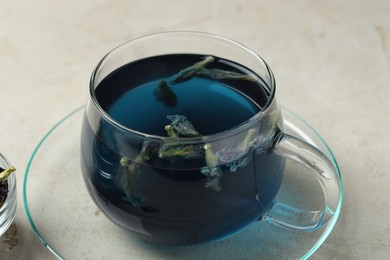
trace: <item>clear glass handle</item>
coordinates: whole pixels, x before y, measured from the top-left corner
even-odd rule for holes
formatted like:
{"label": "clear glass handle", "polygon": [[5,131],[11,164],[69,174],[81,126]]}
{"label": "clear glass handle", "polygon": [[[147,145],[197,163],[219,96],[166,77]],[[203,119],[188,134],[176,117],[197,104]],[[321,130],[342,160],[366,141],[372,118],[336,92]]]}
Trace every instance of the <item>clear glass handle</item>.
{"label": "clear glass handle", "polygon": [[300,163],[309,168],[316,179],[320,184],[325,198],[324,208],[312,211],[304,211],[293,207],[278,201],[276,201],[269,211],[262,219],[262,220],[276,225],[295,230],[310,231],[322,226],[328,222],[334,214],[338,206],[340,194],[340,190],[339,183],[337,179],[337,175],[331,162],[323,153],[313,146],[295,137],[284,134],[275,146],[273,151],[277,154]]}

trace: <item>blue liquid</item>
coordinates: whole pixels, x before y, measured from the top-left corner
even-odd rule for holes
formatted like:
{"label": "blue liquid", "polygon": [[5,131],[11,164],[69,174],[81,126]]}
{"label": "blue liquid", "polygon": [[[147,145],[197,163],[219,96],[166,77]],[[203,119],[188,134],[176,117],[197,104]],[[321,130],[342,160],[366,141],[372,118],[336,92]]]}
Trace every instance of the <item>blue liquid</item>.
{"label": "blue liquid", "polygon": [[[124,200],[125,195],[118,181],[124,173],[119,163],[123,155],[107,146],[106,142],[113,142],[116,136],[110,136],[110,131],[103,122],[97,136],[90,128],[88,120],[84,119],[82,131],[82,156],[81,160],[84,180],[94,201],[113,222],[138,234],[141,238],[161,243],[176,244],[192,244],[220,239],[235,233],[258,219],[271,205],[280,185],[283,174],[283,159],[271,153],[259,155],[253,153],[246,155],[249,159],[249,163],[233,172],[226,166],[219,166],[223,173],[220,183],[222,189],[218,191],[205,187],[206,177],[197,165],[204,165],[204,159],[199,161],[183,160],[176,162],[153,159],[150,165],[140,165],[140,174],[137,180],[137,190],[145,199],[141,206]],[[166,136],[164,126],[170,123],[165,115],[184,114],[201,134],[206,135],[217,133],[234,127],[244,122],[256,114],[267,101],[267,89],[262,87],[261,82],[231,81],[217,81],[206,78],[195,77],[188,81],[171,86],[177,98],[174,105],[167,105],[152,94],[161,79],[165,79],[199,60],[202,56],[192,55],[172,55],[151,58],[127,65],[108,76],[96,89],[96,97],[102,107],[114,120],[131,129],[149,134]],[[218,68],[246,73],[247,69],[228,61],[221,60],[214,65]],[[179,169],[180,163],[193,164],[192,169]]]}
{"label": "blue liquid", "polygon": [[220,132],[234,127],[248,120],[259,111],[259,107],[235,90],[223,84],[208,79],[200,78],[194,78],[189,81],[176,85],[172,85],[172,90],[178,98],[175,106],[171,107],[167,106],[162,102],[156,102],[153,92],[160,81],[149,82],[126,92],[115,101],[108,109],[108,114],[118,122],[131,129],[150,134],[166,136],[164,126],[172,122],[166,118],[167,115],[185,115],[202,135],[208,135]]}

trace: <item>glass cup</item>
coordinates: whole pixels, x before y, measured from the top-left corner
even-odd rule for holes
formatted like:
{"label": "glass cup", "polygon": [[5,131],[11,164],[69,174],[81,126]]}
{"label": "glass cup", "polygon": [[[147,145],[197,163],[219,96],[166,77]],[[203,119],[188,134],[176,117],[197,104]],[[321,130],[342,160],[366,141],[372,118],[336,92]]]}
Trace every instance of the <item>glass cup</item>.
{"label": "glass cup", "polygon": [[[290,229],[307,231],[314,230],[324,225],[331,219],[339,203],[340,187],[332,163],[317,148],[283,132],[283,117],[275,96],[275,81],[271,69],[257,53],[236,42],[216,35],[194,32],[166,32],[146,36],[128,42],[112,50],[99,63],[93,72],[90,82],[90,94],[83,121],[81,137],[81,166],[86,186],[95,203],[109,219],[120,226],[132,231],[143,239],[166,244],[193,244],[221,239],[233,234],[259,220]],[[241,84],[232,88],[262,108],[247,120],[218,132],[203,136],[169,136],[157,135],[131,128],[111,116],[96,93],[98,85],[120,68],[128,64],[152,57],[160,57],[168,54],[193,54],[221,58],[244,67],[262,84],[255,85]],[[304,211],[275,199],[283,179],[286,159],[293,160],[309,168],[322,188],[318,192],[323,194],[323,202],[316,210]],[[197,159],[176,156],[172,161],[160,155],[171,147],[180,148],[180,153],[197,151]],[[139,79],[139,84],[154,79],[156,68],[145,66],[142,71],[128,76]],[[116,91],[114,86],[109,86],[102,95],[109,96]],[[144,115],[138,120],[153,120],[151,115]],[[128,116],[135,116],[139,111],[128,110]],[[202,107],[202,102],[194,94],[193,99]],[[228,122],[232,116],[228,114],[222,119]],[[151,154],[158,154],[150,160]]]}
{"label": "glass cup", "polygon": [[[13,172],[7,177],[8,189],[8,193],[6,198],[3,204],[0,209],[0,237],[5,233],[11,224],[15,216],[17,203],[16,194],[16,180],[15,173]],[[11,166],[7,159],[0,153],[0,167],[4,169],[11,167]]]}

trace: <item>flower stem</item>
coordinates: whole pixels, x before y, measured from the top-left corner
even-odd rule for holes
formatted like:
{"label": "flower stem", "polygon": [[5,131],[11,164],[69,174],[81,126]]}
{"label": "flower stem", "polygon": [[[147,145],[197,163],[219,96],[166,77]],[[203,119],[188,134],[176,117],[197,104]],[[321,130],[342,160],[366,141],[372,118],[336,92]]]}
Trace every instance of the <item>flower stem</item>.
{"label": "flower stem", "polygon": [[2,181],[6,179],[11,173],[16,171],[16,168],[13,166],[11,166],[9,167],[3,171],[1,172],[0,173],[0,181]]}

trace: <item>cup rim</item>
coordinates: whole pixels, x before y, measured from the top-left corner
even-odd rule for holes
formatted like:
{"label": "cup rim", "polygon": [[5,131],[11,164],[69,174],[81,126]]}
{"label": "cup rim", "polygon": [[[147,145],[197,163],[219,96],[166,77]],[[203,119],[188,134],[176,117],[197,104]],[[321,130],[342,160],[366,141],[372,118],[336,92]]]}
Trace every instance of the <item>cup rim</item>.
{"label": "cup rim", "polygon": [[233,127],[214,134],[195,137],[179,137],[175,140],[185,144],[199,143],[205,141],[210,142],[220,140],[230,136],[232,136],[249,128],[264,116],[267,112],[273,102],[274,102],[276,89],[275,79],[271,69],[264,59],[253,50],[238,42],[229,38],[215,34],[196,31],[164,31],[144,35],[131,39],[111,49],[99,62],[94,69],[90,78],[89,87],[90,95],[93,105],[104,120],[119,129],[129,134],[132,134],[146,140],[161,142],[172,139],[172,137],[149,134],[126,127],[112,118],[100,105],[95,94],[95,89],[94,85],[95,79],[100,68],[103,64],[110,56],[121,48],[129,44],[144,40],[144,39],[158,37],[167,35],[178,36],[192,36],[213,38],[227,42],[231,45],[244,50],[264,65],[270,79],[271,84],[267,87],[270,87],[270,94],[266,103],[263,108],[250,118]]}

